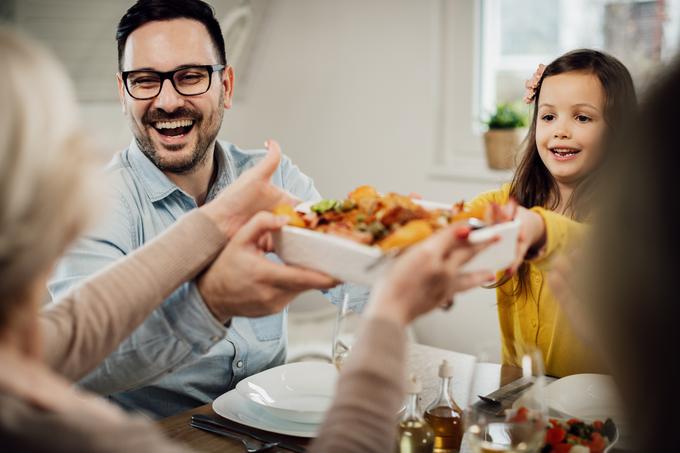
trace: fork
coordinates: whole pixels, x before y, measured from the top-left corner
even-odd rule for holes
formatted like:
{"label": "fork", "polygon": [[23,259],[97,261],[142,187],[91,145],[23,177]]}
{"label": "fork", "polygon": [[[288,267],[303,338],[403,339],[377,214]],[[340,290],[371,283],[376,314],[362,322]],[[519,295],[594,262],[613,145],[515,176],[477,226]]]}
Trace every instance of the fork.
{"label": "fork", "polygon": [[279,442],[261,442],[248,439],[230,432],[224,429],[194,421],[192,419],[191,425],[192,427],[233,439],[239,441],[245,449],[247,453],[255,453],[267,451],[279,445]]}

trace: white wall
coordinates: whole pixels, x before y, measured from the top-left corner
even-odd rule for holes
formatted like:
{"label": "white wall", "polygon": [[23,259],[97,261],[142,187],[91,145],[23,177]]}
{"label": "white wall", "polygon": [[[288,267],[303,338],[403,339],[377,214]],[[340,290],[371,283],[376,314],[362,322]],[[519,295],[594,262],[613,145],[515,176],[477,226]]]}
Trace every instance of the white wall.
{"label": "white wall", "polygon": [[[468,199],[481,191],[493,188],[494,184],[434,180],[428,176],[441,139],[438,126],[441,91],[439,80],[442,65],[439,28],[442,3],[438,0],[349,0],[340,2],[329,0],[278,0],[270,4],[252,59],[246,89],[225,116],[221,137],[244,147],[259,147],[266,138],[276,138],[290,157],[309,175],[313,177],[319,190],[328,197],[340,197],[359,184],[370,183],[382,191],[417,192],[429,199],[444,201]],[[425,343],[471,353],[481,341],[499,342],[493,291],[477,290],[458,298],[455,309],[448,313],[437,311],[417,322],[415,328],[418,339]],[[100,137],[111,148],[125,146],[130,137],[118,106],[113,104],[84,104],[86,122],[99,132]],[[469,116],[452,119],[459,124],[472,124]],[[471,30],[470,17],[461,17],[461,26]],[[457,69],[463,74],[473,71],[467,64]],[[311,307],[318,301],[313,297],[304,303]],[[235,90],[240,89],[237,67]]]}

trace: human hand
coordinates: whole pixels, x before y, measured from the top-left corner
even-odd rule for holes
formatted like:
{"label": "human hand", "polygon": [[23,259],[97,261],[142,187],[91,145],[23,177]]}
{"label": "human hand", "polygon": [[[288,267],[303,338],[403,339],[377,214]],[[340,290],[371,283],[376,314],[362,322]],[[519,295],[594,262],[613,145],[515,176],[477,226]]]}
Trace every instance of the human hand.
{"label": "human hand", "polygon": [[448,306],[454,294],[494,280],[494,273],[487,271],[464,273],[460,272],[460,267],[479,252],[498,239],[494,238],[481,244],[471,244],[467,240],[470,231],[470,227],[459,224],[444,228],[424,241],[409,248],[397,259],[384,278],[377,283],[372,292],[371,300],[366,310],[366,316],[392,320],[404,326],[420,315],[438,306]]}
{"label": "human hand", "polygon": [[515,217],[520,221],[520,229],[518,237],[515,260],[509,269],[509,275],[516,273],[520,266],[526,259],[540,255],[546,241],[546,231],[545,224],[541,216],[535,212],[521,206],[517,206]]}
{"label": "human hand", "polygon": [[295,205],[300,201],[284,190],[271,184],[271,178],[280,163],[281,153],[278,143],[273,140],[268,140],[264,146],[269,150],[267,154],[261,161],[238,177],[235,182],[225,189],[213,200],[199,209],[206,213],[230,239],[241,226],[247,222],[253,215],[260,211],[269,211],[278,205],[283,204]]}
{"label": "human hand", "polygon": [[545,244],[546,236],[545,225],[541,216],[535,212],[518,205],[512,198],[507,204],[499,205],[494,203],[490,204],[485,215],[485,221],[491,224],[506,222],[516,219],[520,221],[520,228],[516,250],[515,260],[508,269],[506,275],[512,275],[516,273],[523,261],[527,259],[530,255],[537,256]]}
{"label": "human hand", "polygon": [[235,316],[258,317],[279,312],[300,293],[312,289],[327,289],[337,285],[337,281],[327,275],[304,269],[273,262],[265,257],[265,253],[269,251],[271,242],[269,238],[272,232],[281,228],[287,221],[287,217],[278,217],[263,211],[257,214],[238,231],[213,263],[197,280],[197,287],[206,305],[214,316],[223,323]]}

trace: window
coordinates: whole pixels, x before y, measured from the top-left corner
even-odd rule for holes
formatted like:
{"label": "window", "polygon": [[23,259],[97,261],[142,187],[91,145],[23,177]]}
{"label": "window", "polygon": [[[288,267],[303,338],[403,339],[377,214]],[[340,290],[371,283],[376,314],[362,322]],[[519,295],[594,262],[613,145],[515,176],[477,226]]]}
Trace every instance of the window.
{"label": "window", "polygon": [[547,63],[569,50],[585,47],[601,49],[617,57],[628,67],[639,89],[643,89],[659,69],[659,65],[666,61],[676,52],[680,22],[680,0],[482,0],[480,17],[481,25],[481,46],[479,108],[480,112],[490,112],[497,102],[512,102],[521,99],[524,93],[524,81],[530,77],[538,63]]}

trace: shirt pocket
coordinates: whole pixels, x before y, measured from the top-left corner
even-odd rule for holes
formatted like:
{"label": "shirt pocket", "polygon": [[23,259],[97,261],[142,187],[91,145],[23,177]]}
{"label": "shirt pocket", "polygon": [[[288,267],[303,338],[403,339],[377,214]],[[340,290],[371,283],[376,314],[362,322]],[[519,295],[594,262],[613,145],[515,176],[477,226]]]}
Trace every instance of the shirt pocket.
{"label": "shirt pocket", "polygon": [[283,312],[277,314],[256,318],[250,318],[249,321],[252,329],[256,337],[259,341],[267,341],[278,340],[281,338],[283,329]]}

